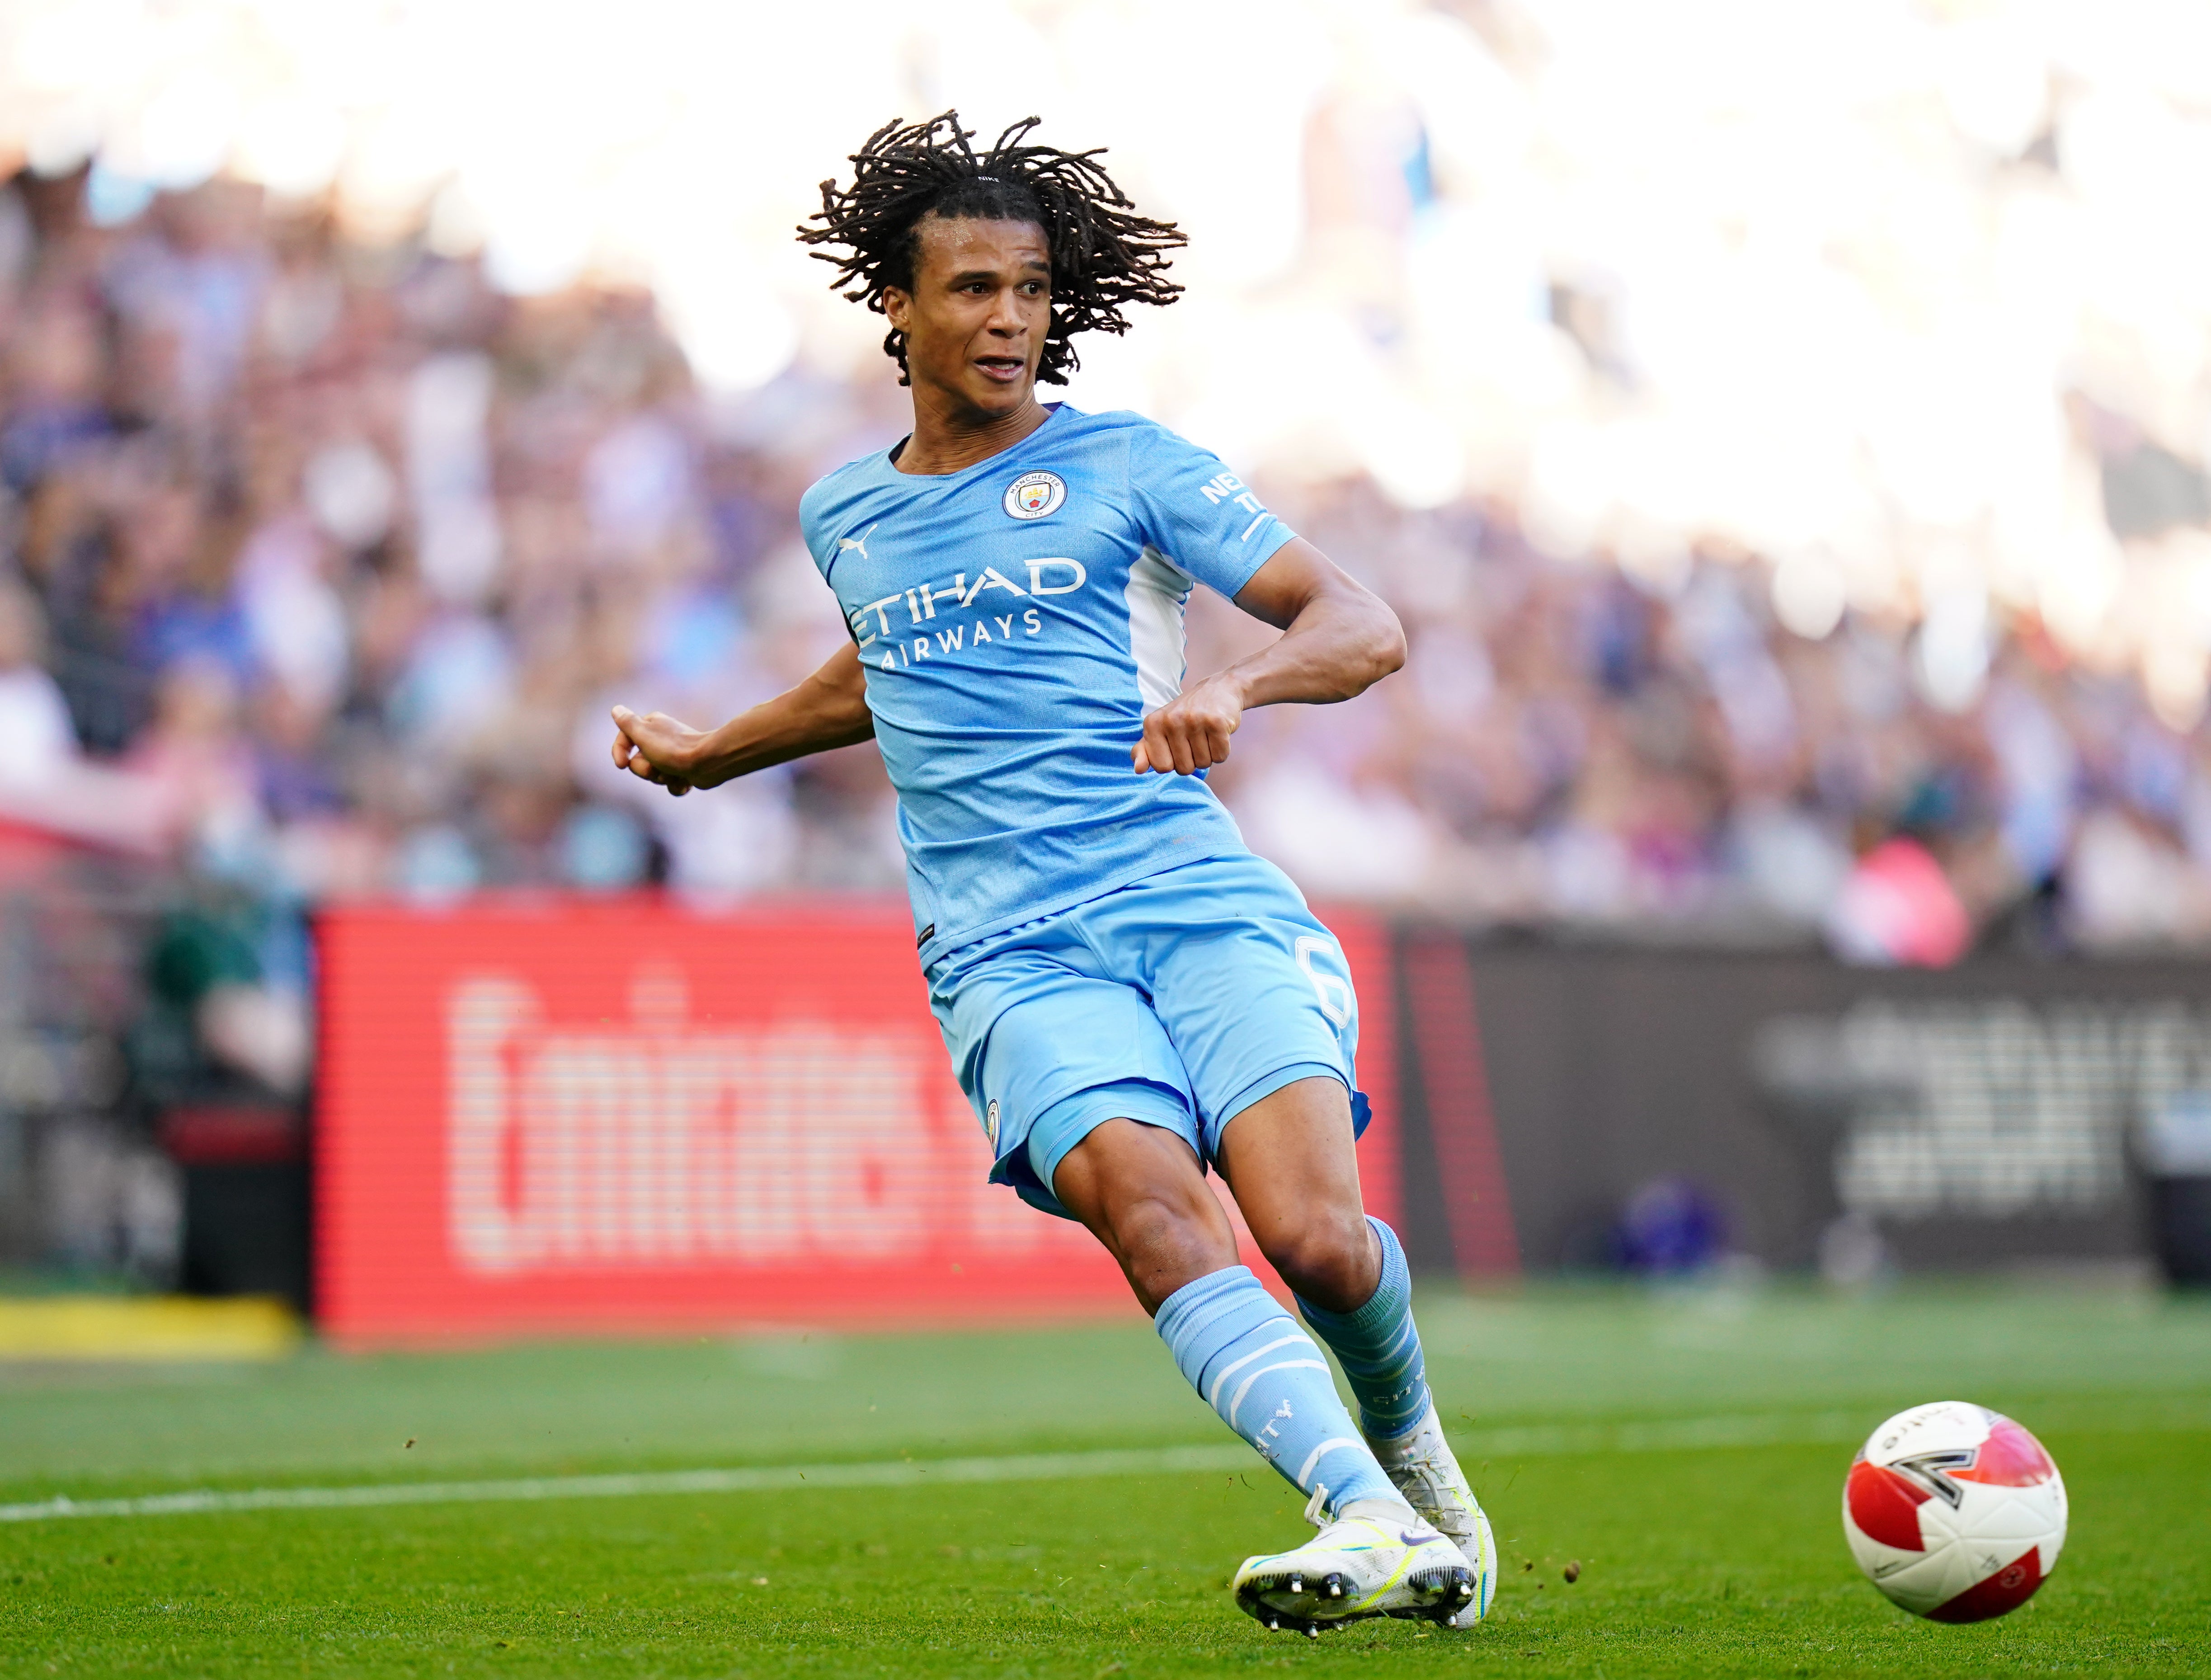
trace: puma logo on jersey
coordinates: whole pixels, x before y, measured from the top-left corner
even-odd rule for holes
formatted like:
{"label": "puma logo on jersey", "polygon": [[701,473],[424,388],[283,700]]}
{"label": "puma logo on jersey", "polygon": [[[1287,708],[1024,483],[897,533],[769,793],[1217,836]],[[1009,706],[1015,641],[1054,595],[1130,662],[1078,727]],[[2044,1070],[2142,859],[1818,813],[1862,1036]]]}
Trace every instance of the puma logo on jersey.
{"label": "puma logo on jersey", "polygon": [[855,550],[863,561],[869,559],[865,542],[880,523],[875,525],[872,525],[857,537],[842,537],[839,539],[839,551]]}

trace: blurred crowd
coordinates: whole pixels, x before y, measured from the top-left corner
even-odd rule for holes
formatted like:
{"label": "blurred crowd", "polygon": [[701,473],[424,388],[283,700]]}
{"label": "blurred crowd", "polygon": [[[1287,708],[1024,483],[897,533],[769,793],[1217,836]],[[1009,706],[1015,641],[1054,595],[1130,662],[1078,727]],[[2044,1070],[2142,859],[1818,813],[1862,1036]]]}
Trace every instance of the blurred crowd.
{"label": "blurred crowd", "polygon": [[[796,537],[797,496],[819,472],[899,436],[905,403],[885,361],[851,379],[798,364],[742,402],[708,400],[644,292],[581,286],[530,299],[500,294],[470,261],[342,238],[328,215],[219,179],[105,226],[88,215],[83,177],[25,174],[0,190],[0,816],[108,851],[149,857],[264,907],[387,892],[437,900],[481,888],[608,890],[658,882],[692,894],[895,889],[902,877],[887,786],[871,748],[847,749],[681,802],[615,773],[607,755],[611,701],[711,722],[791,683],[834,650],[842,628]],[[1263,487],[1293,525],[1397,607],[1412,638],[1408,671],[1355,705],[1255,713],[1216,785],[1253,840],[1311,889],[1499,925],[1723,940],[1824,939],[1859,960],[1946,962],[1982,941],[2101,949],[2211,939],[2211,767],[2184,719],[2160,719],[2132,675],[2085,669],[2026,617],[1936,631],[1849,610],[1822,615],[1762,556],[1711,543],[1658,564],[1542,552],[1501,501],[1407,512],[1358,476]],[[1232,657],[1260,633],[1215,603],[1192,610],[1192,670]],[[239,1058],[289,1069],[305,1046],[241,1016]],[[2175,458],[2161,505],[2180,521],[2204,519],[2202,475]]]}
{"label": "blurred crowd", "polygon": [[1759,556],[1708,546],[1657,577],[1623,571],[1601,555],[1561,561],[1538,553],[1501,505],[1407,514],[1355,482],[1312,495],[1300,527],[1392,601],[1407,625],[1412,650],[1406,674],[1359,706],[1254,718],[1221,785],[1253,840],[1315,889],[1406,901],[1476,923],[1732,943],[1818,935],[1853,961],[1946,964],[1981,943],[2044,949],[2146,947],[2211,937],[2211,762],[2196,737],[2160,721],[2131,672],[2101,676],[2069,663],[2030,620],[1991,631],[1965,695],[1927,646],[1926,628],[1848,612],[1816,640],[1785,629],[1773,607],[1775,570]]}
{"label": "blurred crowd", "polygon": [[0,441],[9,567],[0,622],[0,701],[15,747],[0,763],[0,800],[11,813],[306,899],[389,890],[433,895],[486,886],[618,887],[662,878],[700,891],[894,883],[876,771],[857,753],[712,802],[638,798],[607,761],[606,705],[617,696],[698,715],[726,713],[793,679],[835,645],[837,618],[789,553],[802,459],[712,425],[647,297],[584,289],[524,303],[494,294],[471,264],[345,245],[321,215],[268,216],[257,190],[221,182],[159,200],[142,218],[102,228],[84,216],[81,179],[22,178],[0,198],[0,338],[7,368]]}

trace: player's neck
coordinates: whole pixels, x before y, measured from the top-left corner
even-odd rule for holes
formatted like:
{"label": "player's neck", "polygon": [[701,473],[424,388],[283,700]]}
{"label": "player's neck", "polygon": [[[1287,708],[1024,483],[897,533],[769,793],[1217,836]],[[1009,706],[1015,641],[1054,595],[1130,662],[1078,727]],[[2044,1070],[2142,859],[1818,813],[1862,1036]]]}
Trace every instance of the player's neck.
{"label": "player's neck", "polygon": [[900,472],[918,476],[942,476],[956,473],[1015,446],[1048,420],[1051,412],[1037,400],[1033,385],[1021,403],[1008,412],[995,414],[981,411],[944,393],[917,386],[913,391],[914,428],[893,461]]}

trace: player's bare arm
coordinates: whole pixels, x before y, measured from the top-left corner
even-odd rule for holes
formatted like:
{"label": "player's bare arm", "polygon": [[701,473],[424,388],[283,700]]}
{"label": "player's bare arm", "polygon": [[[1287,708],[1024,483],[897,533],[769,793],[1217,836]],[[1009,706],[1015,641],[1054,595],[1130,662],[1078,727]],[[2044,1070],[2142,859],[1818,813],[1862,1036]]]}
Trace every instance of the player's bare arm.
{"label": "player's bare arm", "polygon": [[621,705],[612,708],[615,731],[611,754],[615,765],[680,797],[694,788],[710,788],[774,765],[873,738],[875,723],[866,704],[863,675],[856,648],[847,645],[797,686],[712,730],[697,730],[658,712],[641,715]]}
{"label": "player's bare arm", "polygon": [[1330,703],[1351,699],[1403,665],[1407,643],[1393,610],[1302,538],[1293,538],[1260,568],[1235,598],[1239,608],[1286,633],[1269,646],[1187,688],[1180,696],[1146,716],[1142,737],[1131,749],[1135,771],[1190,774],[1224,761],[1245,710],[1279,703]]}

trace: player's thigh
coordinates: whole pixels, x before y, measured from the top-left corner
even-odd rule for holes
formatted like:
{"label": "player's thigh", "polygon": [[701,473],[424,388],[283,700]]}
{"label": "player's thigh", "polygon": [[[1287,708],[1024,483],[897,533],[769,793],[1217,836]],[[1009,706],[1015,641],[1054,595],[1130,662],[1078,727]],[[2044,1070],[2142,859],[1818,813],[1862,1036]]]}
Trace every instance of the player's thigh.
{"label": "player's thigh", "polygon": [[1265,861],[1246,856],[1188,866],[1160,878],[1163,890],[1148,907],[1145,973],[1154,1009],[1186,1070],[1206,1132],[1206,1154],[1215,1158],[1221,1131],[1244,1111],[1287,1086],[1317,1077],[1340,1082],[1348,1111],[1356,1084],[1358,1001],[1341,948],[1286,876]]}
{"label": "player's thigh", "polygon": [[[1082,971],[1048,954],[1016,949],[939,983],[934,999],[958,1075],[994,1151],[994,1177],[1014,1185],[1051,1211],[1050,1168],[1103,1119],[1129,1118],[1186,1133],[1193,1148],[1198,1143],[1187,1076],[1167,1034],[1142,994],[1123,982]],[[1042,1143],[1048,1159],[1043,1172],[1031,1172],[1032,1143]]]}

